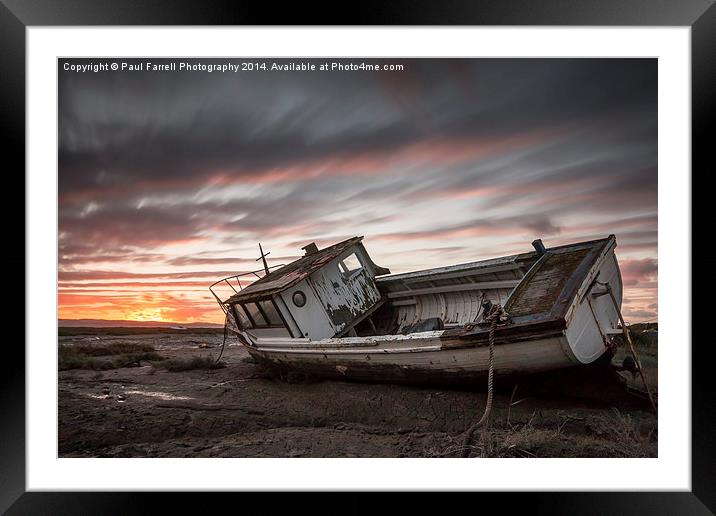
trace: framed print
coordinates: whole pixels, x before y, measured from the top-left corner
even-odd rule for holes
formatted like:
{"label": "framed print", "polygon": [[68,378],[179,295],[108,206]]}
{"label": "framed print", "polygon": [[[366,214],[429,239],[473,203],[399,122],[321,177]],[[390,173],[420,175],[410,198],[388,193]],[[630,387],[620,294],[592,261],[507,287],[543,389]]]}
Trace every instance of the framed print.
{"label": "framed print", "polygon": [[354,24],[294,25],[287,10],[268,20],[243,4],[148,6],[5,1],[2,10],[4,117],[14,131],[13,152],[26,171],[25,349],[14,358],[3,389],[1,508],[9,513],[136,510],[137,498],[111,491],[399,490],[404,491],[526,491],[524,502],[558,512],[708,513],[713,508],[709,405],[707,348],[691,342],[691,167],[708,158],[706,138],[713,87],[713,29],[716,13],[710,2],[688,2],[668,9],[656,1],[526,6],[521,1],[457,7],[366,10]]}

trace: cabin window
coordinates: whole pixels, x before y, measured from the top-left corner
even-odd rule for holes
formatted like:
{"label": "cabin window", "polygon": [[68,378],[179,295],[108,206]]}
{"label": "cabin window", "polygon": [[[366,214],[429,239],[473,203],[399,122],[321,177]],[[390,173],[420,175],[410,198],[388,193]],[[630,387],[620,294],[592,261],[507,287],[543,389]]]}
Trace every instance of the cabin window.
{"label": "cabin window", "polygon": [[240,304],[234,304],[233,306],[235,313],[238,318],[238,323],[242,329],[247,329],[252,327],[251,321],[248,318],[243,308]]}
{"label": "cabin window", "polygon": [[247,303],[243,305],[250,318],[254,322],[253,326],[266,326],[267,324],[256,303]]}
{"label": "cabin window", "polygon": [[268,320],[269,325],[279,326],[283,326],[283,322],[279,314],[271,300],[265,300],[259,302],[261,308],[263,313]]}
{"label": "cabin window", "polygon": [[300,307],[306,306],[305,305],[307,300],[305,294],[301,291],[295,291],[292,297],[292,300],[295,306]]}
{"label": "cabin window", "polygon": [[349,275],[358,270],[362,269],[362,265],[356,254],[352,253],[340,262],[340,267],[345,275]]}

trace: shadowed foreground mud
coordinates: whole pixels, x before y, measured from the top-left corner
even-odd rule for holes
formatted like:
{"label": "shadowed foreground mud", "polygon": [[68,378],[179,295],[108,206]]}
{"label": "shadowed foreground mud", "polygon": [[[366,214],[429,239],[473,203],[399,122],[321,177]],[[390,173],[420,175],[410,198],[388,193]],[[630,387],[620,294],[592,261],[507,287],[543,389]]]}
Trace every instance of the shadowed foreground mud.
{"label": "shadowed foreground mud", "polygon": [[[226,368],[173,372],[141,362],[139,366],[101,371],[78,369],[59,371],[59,456],[65,457],[459,457],[463,431],[482,413],[485,400],[484,385],[477,386],[475,391],[322,381],[295,384],[272,379],[239,345],[227,346],[222,358]],[[571,397],[540,392],[518,380],[503,380],[495,399],[490,427],[477,433],[472,457],[647,457],[657,455],[656,418],[643,403],[617,398]],[[101,336],[101,342],[119,341],[152,344],[160,355],[171,358],[218,357],[221,335],[181,335]],[[82,337],[90,341],[100,337]]]}

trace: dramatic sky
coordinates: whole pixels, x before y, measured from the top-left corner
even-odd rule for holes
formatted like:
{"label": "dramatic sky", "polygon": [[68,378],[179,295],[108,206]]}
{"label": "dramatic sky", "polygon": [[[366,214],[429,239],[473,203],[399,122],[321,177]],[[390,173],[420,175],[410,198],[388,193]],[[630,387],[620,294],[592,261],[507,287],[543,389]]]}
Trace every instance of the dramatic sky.
{"label": "dramatic sky", "polygon": [[531,250],[531,240],[541,237],[548,246],[603,237],[614,232],[625,288],[624,311],[628,321],[654,321],[657,316],[657,62],[653,59],[448,59],[372,61],[405,65],[403,71],[283,72],[65,71],[59,62],[59,318],[77,318],[223,322],[223,314],[206,289],[215,279],[259,268],[257,242],[270,252],[269,265],[289,262],[302,254],[300,247],[313,240],[321,247],[358,234],[376,263],[397,272],[460,263]]}

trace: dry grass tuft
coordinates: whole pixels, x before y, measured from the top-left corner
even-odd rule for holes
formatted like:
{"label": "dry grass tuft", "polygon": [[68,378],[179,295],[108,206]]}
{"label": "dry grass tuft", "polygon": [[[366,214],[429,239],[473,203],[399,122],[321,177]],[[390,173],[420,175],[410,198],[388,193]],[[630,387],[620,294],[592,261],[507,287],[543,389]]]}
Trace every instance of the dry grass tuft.
{"label": "dry grass tuft", "polygon": [[622,413],[614,408],[611,415],[600,415],[595,417],[595,421],[592,427],[596,434],[609,442],[608,446],[613,452],[615,456],[630,457],[649,457],[656,456],[655,444],[657,437],[656,428],[650,428],[645,433],[641,431],[640,426],[631,415]]}

